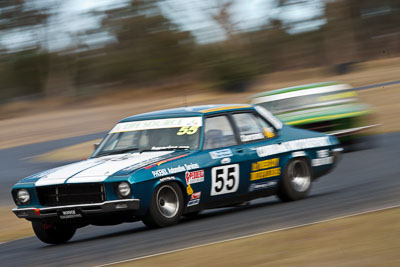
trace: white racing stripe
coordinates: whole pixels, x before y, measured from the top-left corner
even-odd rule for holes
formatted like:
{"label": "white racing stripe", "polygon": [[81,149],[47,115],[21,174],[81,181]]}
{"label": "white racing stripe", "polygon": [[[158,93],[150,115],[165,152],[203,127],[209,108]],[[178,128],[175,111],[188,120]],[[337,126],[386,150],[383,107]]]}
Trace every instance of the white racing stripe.
{"label": "white racing stripe", "polygon": [[100,267],[107,266],[134,261],[169,254],[207,246],[224,243],[237,240],[253,237],[266,234],[277,232],[309,226],[323,223],[347,218],[366,214],[400,207],[400,203],[392,206],[380,208],[349,214],[323,220],[292,226],[282,228],[273,230],[266,231],[258,233],[243,236],[222,240],[208,243],[199,245],[192,246],[184,248],[153,254],[124,260],[114,262],[100,265],[96,265],[95,267]]}
{"label": "white racing stripe", "polygon": [[118,172],[118,171],[135,164],[158,157],[172,153],[174,151],[160,151],[156,152],[149,152],[129,154],[117,155],[91,159],[73,164],[68,165],[39,179],[35,184],[37,186],[50,185],[64,183],[102,182],[114,173]]}
{"label": "white racing stripe", "polygon": [[284,93],[282,93],[260,97],[253,98],[252,100],[252,104],[257,104],[267,102],[290,98],[303,96],[316,94],[327,93],[345,90],[351,89],[350,85],[344,84],[335,84],[337,85],[333,85],[313,88],[293,91]]}

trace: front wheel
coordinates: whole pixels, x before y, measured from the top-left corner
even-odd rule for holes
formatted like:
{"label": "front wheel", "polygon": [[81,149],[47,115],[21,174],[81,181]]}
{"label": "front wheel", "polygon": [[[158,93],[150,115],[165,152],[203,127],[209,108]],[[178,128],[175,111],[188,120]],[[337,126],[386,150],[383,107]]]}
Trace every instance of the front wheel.
{"label": "front wheel", "polygon": [[162,184],[161,186],[157,187],[153,194],[150,204],[149,210],[143,219],[143,223],[147,226],[151,228],[156,228],[174,225],[174,224],[178,223],[183,211],[183,195],[182,191],[179,186],[175,183],[171,183],[167,184]]}
{"label": "front wheel", "polygon": [[311,186],[311,171],[309,163],[305,159],[301,158],[302,159],[294,159],[289,162],[286,167],[282,178],[279,183],[278,192],[278,197],[283,201],[292,201],[301,199],[305,198],[310,190]]}
{"label": "front wheel", "polygon": [[76,230],[77,229],[69,225],[57,224],[52,224],[34,221],[32,223],[32,227],[36,236],[43,242],[45,243],[52,244],[58,244],[65,243],[71,239],[75,233]]}

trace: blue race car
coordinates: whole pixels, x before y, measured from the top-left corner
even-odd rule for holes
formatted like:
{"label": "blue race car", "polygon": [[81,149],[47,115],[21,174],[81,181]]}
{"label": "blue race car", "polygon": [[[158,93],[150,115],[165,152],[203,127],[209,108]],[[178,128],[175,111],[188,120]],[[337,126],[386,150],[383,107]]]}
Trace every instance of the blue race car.
{"label": "blue race car", "polygon": [[140,220],[152,228],[177,224],[181,216],[192,216],[205,209],[229,206],[276,194],[283,201],[301,200],[309,193],[312,181],[333,169],[342,150],[336,137],[286,126],[263,107],[248,105],[209,105],[165,110],[132,116],[121,120],[102,141],[89,159],[35,174],[19,181],[12,189],[12,195],[17,207],[13,211],[18,217],[29,220],[37,237],[45,243],[56,244],[70,241],[77,228],[89,225],[109,225]]}

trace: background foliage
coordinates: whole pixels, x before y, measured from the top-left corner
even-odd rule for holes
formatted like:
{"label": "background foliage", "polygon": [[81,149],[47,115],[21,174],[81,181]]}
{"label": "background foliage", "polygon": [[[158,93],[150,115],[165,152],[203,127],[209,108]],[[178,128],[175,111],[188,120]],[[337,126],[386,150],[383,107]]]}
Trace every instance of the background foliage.
{"label": "background foliage", "polygon": [[[198,42],[191,32],[185,31],[171,21],[160,6],[163,0],[132,0],[123,5],[110,5],[107,9],[94,12],[88,15],[101,17],[101,22],[97,28],[87,31],[71,33],[71,38],[76,41],[60,49],[50,49],[49,44],[53,40],[49,30],[58,11],[50,5],[55,1],[37,0],[32,1],[24,0],[10,1],[0,0],[0,38],[3,44],[0,48],[0,102],[24,96],[44,96],[65,95],[74,96],[98,90],[111,90],[119,85],[149,85],[187,75],[211,82],[216,88],[232,91],[242,91],[259,75],[286,69],[322,66],[331,66],[333,71],[344,73],[350,70],[352,65],[357,62],[400,54],[400,2],[395,0],[351,0],[321,1],[324,5],[324,15],[312,19],[325,19],[325,23],[316,30],[294,33],[290,33],[289,26],[277,16],[266,18],[264,26],[245,31],[237,29],[232,21],[231,5],[236,0],[210,0],[209,18],[220,26],[226,38],[222,41],[214,42]],[[4,41],[11,35],[33,35],[32,42],[26,43],[21,42],[11,48],[5,46]],[[283,8],[289,5],[300,5],[306,1],[274,0],[275,8]],[[80,40],[94,38],[100,34],[108,36],[106,40],[94,46],[90,46]],[[176,16],[180,15],[178,10]]]}

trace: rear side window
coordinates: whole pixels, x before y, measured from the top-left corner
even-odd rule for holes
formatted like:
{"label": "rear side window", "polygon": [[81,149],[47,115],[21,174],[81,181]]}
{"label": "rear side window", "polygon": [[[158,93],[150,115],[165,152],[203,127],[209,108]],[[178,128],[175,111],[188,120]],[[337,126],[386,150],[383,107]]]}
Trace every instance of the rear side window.
{"label": "rear side window", "polygon": [[212,149],[226,147],[230,146],[237,145],[237,142],[235,138],[234,132],[228,118],[224,115],[222,116],[218,116],[207,118],[205,119],[204,134],[204,142],[203,149]]}
{"label": "rear side window", "polygon": [[249,142],[264,139],[264,135],[263,128],[256,116],[252,113],[239,113],[237,114],[233,114],[232,116],[237,127],[239,132],[240,138],[242,142]]}

